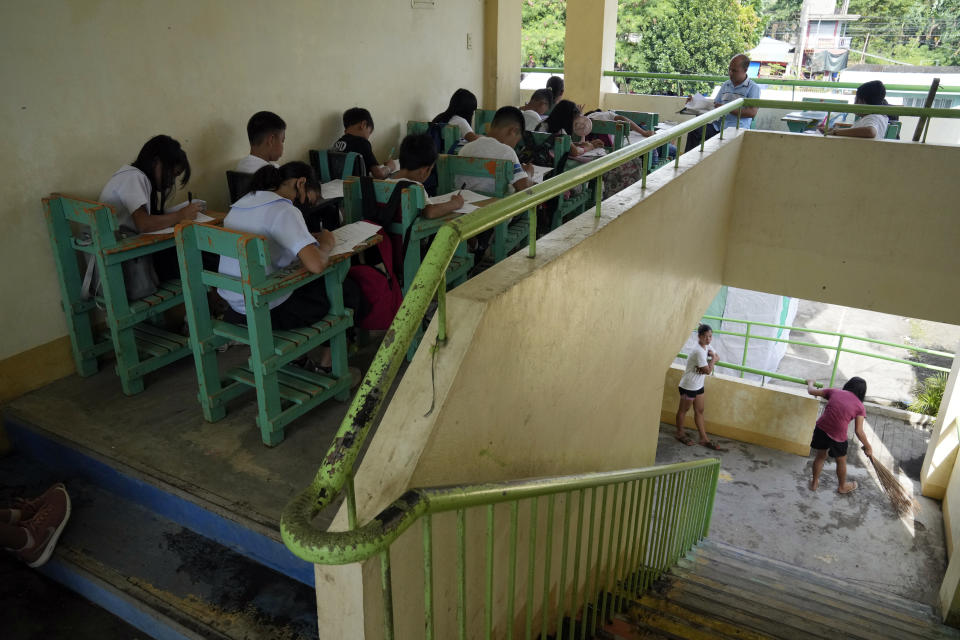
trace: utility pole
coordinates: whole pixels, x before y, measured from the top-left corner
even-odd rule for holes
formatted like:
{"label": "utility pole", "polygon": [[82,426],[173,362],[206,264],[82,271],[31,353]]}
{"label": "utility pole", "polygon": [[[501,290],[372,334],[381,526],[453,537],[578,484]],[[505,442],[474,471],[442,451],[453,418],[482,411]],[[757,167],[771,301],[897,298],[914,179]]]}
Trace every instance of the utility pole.
{"label": "utility pole", "polygon": [[810,0],[804,0],[802,5],[798,29],[798,34],[793,65],[795,75],[800,79],[802,72],[802,66],[806,36],[807,30]]}
{"label": "utility pole", "polygon": [[864,63],[865,55],[865,54],[869,40],[870,35],[871,34],[867,33],[863,47],[861,52],[860,63]]}

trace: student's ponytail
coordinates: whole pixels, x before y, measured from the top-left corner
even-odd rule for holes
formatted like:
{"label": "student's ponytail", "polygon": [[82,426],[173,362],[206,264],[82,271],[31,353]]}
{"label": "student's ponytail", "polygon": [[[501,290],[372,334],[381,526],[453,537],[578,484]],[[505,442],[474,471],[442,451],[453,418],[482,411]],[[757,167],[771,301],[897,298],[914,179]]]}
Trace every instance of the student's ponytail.
{"label": "student's ponytail", "polygon": [[271,164],[267,164],[256,171],[251,178],[249,192],[258,191],[276,191],[285,180],[292,179],[306,178],[306,190],[320,191],[320,186],[313,170],[308,163],[300,161],[291,161],[278,168]]}

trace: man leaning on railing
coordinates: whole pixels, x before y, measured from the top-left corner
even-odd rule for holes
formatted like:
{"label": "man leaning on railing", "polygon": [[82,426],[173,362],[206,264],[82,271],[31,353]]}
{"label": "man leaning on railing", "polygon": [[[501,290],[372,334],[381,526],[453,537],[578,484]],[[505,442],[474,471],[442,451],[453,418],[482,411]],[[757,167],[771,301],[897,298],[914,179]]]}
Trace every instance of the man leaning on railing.
{"label": "man leaning on railing", "polygon": [[[728,69],[729,79],[722,84],[714,102],[717,107],[739,98],[759,99],[760,95],[760,88],[758,84],[746,76],[750,61],[746,55],[738,54],[731,59]],[[738,110],[735,110],[726,115],[722,123],[719,119],[707,125],[705,139],[709,139],[719,133],[722,127],[736,127],[739,118],[741,128],[750,128],[751,123],[758,111],[758,107],[742,107]],[[687,140],[684,153],[700,145],[702,140],[703,129],[697,129],[687,133]]]}

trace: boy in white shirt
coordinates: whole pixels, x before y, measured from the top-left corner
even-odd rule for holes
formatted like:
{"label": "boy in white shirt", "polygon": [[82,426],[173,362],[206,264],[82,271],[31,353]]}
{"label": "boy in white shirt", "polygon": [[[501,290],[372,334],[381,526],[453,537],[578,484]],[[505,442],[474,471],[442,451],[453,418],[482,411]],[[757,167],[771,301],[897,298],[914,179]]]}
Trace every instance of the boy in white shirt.
{"label": "boy in white shirt", "polygon": [[525,129],[529,131],[535,131],[542,121],[542,117],[552,109],[553,103],[553,93],[548,89],[537,89],[531,96],[527,104],[523,105],[520,109],[525,119]]}
{"label": "boy in white shirt", "polygon": [[248,122],[247,127],[248,138],[250,145],[250,154],[239,161],[236,168],[237,172],[253,174],[260,168],[268,164],[279,166],[277,162],[282,156],[284,148],[286,124],[277,114],[267,111],[262,111],[253,115]]}
{"label": "boy in white shirt", "polygon": [[[853,125],[837,124],[826,133],[843,137],[852,137],[884,140],[890,119],[886,116],[879,114],[867,114],[858,119]],[[854,104],[883,105],[885,97],[885,86],[879,79],[862,84],[858,87]],[[822,124],[819,129],[823,131]]]}
{"label": "boy in white shirt", "polygon": [[[507,106],[497,110],[488,128],[488,134],[464,145],[458,155],[468,157],[509,160],[513,165],[513,173],[508,193],[528,188],[534,185],[531,179],[533,169],[532,165],[522,166],[514,148],[520,142],[525,126],[524,116],[517,107]],[[456,175],[455,184],[462,184],[464,188],[483,193],[492,194],[496,188],[493,177],[462,176]]]}

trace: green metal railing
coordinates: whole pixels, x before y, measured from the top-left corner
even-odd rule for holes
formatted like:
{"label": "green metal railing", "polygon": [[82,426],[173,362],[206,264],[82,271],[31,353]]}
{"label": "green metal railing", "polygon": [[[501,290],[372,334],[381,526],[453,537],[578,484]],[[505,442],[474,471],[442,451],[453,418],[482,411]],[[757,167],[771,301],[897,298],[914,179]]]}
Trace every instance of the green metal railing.
{"label": "green metal railing", "polygon": [[[949,372],[950,368],[899,358],[878,353],[852,349],[844,346],[845,341],[855,341],[907,350],[916,353],[945,357],[952,361],[954,354],[947,352],[837,332],[756,321],[709,315],[702,317],[706,320],[742,324],[746,326],[743,333],[715,328],[712,333],[744,337],[744,348],[740,365],[730,363],[718,362],[716,366],[723,367],[739,371],[742,378],[745,372],[766,377],[805,384],[804,380],[790,376],[746,367],[748,349],[750,340],[759,340],[822,349],[835,352],[828,386],[832,387],[835,381],[841,354],[848,353],[940,372]],[[824,344],[800,340],[752,334],[751,327],[765,327],[834,337],[838,339],[836,345]]]}
{"label": "green metal railing", "polygon": [[[424,603],[423,618],[424,638],[450,637],[454,626],[458,637],[467,638],[467,619],[484,620],[484,638],[520,636],[520,620],[515,620],[518,590],[523,596],[523,637],[592,638],[598,627],[646,589],[708,533],[720,466],[715,458],[656,467],[474,485],[410,490],[361,528],[349,533],[355,544],[344,545],[342,532],[319,535],[316,560],[329,564],[345,564],[380,558],[385,638],[395,637],[393,584],[399,581],[404,589],[420,580],[392,576],[390,547],[407,530],[421,522]],[[455,511],[455,536],[435,538],[450,541],[443,552],[455,551],[456,563],[437,564],[434,532],[442,527],[454,529],[450,521],[434,523],[433,515]],[[526,536],[526,560],[518,563],[518,540]],[[495,622],[494,601],[507,603],[503,615]],[[484,566],[482,576],[468,576],[467,566]],[[438,621],[438,612],[456,610],[456,618]],[[447,589],[436,589],[438,568],[448,569],[441,580]],[[496,560],[507,558],[506,571],[495,572]],[[482,606],[477,597],[467,600],[468,591],[483,594]],[[505,550],[494,541],[507,539]],[[497,517],[496,505],[505,504]]]}
{"label": "green metal railing", "polygon": [[[665,73],[626,71],[604,71],[602,75],[606,77],[649,79],[676,81],[679,87],[683,82],[725,82],[729,76],[721,75]],[[759,84],[778,86],[839,89],[855,89],[862,83],[852,82],[833,82],[818,80],[810,80],[779,78],[756,78],[753,80]],[[929,89],[928,85],[885,84],[887,91],[913,91],[926,94]],[[547,73],[554,74],[563,73],[563,68],[555,68],[540,67],[536,68],[521,68],[521,73]],[[960,93],[960,86],[949,86],[943,85],[938,88],[938,94]]]}

